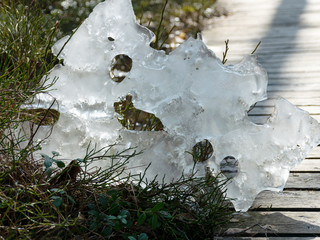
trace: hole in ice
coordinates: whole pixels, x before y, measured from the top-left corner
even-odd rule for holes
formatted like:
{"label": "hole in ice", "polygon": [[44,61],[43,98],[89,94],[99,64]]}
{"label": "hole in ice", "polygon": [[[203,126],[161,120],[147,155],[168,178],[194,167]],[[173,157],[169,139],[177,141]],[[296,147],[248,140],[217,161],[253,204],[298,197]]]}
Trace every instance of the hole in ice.
{"label": "hole in ice", "polygon": [[115,39],[111,37],[108,37],[109,42],[110,41],[114,41]]}
{"label": "hole in ice", "polygon": [[38,109],[22,109],[21,113],[20,114],[20,119],[23,121],[30,121],[37,125],[53,125],[58,121],[60,114],[60,112],[56,110],[52,109],[44,109],[40,108]]}
{"label": "hole in ice", "polygon": [[195,144],[192,150],[192,152],[193,160],[196,162],[203,162],[209,159],[213,154],[213,148],[210,142],[206,139]]}
{"label": "hole in ice", "polygon": [[122,82],[127,75],[130,71],[132,67],[132,59],[128,56],[124,54],[121,54],[114,57],[111,63],[110,77],[111,77],[113,81],[118,82]]}
{"label": "hole in ice", "polygon": [[159,118],[158,118],[153,114],[140,110],[135,108],[132,102],[132,95],[128,95],[124,98],[120,99],[120,101],[114,103],[114,107],[115,111],[116,112],[122,116],[118,119],[121,124],[126,128],[129,130],[146,131],[159,131],[163,130],[164,127],[162,123]]}
{"label": "hole in ice", "polygon": [[256,107],[257,103],[257,101],[255,104],[251,105],[248,111],[247,112],[248,114]]}
{"label": "hole in ice", "polygon": [[238,173],[238,160],[236,159],[232,156],[227,156],[221,161],[220,165],[220,169],[221,173],[227,177],[228,178],[234,178]]}
{"label": "hole in ice", "polygon": [[268,100],[264,100],[256,103],[251,106],[247,112],[249,118],[251,122],[256,123],[254,124],[262,125],[268,122],[268,120],[271,116],[274,111],[274,105],[272,101]]}

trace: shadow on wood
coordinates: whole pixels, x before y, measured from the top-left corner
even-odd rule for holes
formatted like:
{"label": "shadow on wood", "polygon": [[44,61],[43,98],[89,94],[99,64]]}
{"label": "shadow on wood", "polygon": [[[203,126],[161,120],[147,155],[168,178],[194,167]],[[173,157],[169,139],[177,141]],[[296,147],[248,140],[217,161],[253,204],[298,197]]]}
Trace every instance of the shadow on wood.
{"label": "shadow on wood", "polygon": [[292,236],[309,237],[314,237],[318,235],[320,231],[320,212],[249,212],[247,213],[237,213],[233,222],[229,226],[225,233],[225,236],[232,236],[239,237],[243,236],[254,237],[288,237]]}

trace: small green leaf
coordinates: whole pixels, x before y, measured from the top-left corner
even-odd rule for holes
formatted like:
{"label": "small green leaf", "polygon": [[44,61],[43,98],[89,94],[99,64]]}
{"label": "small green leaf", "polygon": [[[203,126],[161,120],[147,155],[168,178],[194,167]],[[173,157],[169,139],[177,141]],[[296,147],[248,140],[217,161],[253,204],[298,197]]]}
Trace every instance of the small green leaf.
{"label": "small green leaf", "polygon": [[108,216],[103,212],[100,212],[99,215],[100,220],[101,219],[108,220]]}
{"label": "small green leaf", "polygon": [[89,216],[90,215],[94,215],[92,216],[98,217],[99,216],[99,212],[95,210],[92,210],[88,211]]}
{"label": "small green leaf", "polygon": [[146,233],[142,233],[138,236],[138,240],[148,240],[148,237]]}
{"label": "small green leaf", "polygon": [[92,210],[96,210],[97,209],[96,205],[95,205],[91,203],[89,203],[88,206],[88,208]]}
{"label": "small green leaf", "polygon": [[89,228],[91,231],[96,229],[97,227],[97,226],[96,222],[92,222],[91,224],[90,222]]}
{"label": "small green leaf", "polygon": [[172,217],[173,216],[169,213],[165,211],[160,211],[160,214],[164,216],[166,218],[171,219]]}
{"label": "small green leaf", "polygon": [[116,231],[120,230],[119,229],[119,227],[117,227],[121,225],[115,223],[117,222],[114,221],[107,221],[107,223],[106,224],[115,228]]}
{"label": "small green leaf", "polygon": [[120,216],[126,217],[130,214],[128,210],[122,210],[120,214]]}
{"label": "small green leaf", "polygon": [[118,219],[116,216],[110,215],[106,218],[109,220],[114,220]]}
{"label": "small green leaf", "polygon": [[147,217],[145,213],[143,213],[139,216],[138,221],[138,225],[141,225],[145,223],[146,219],[146,217]]}
{"label": "small green leaf", "polygon": [[148,208],[146,210],[145,208],[145,212],[149,215],[152,215],[152,209]]}
{"label": "small green leaf", "polygon": [[64,168],[65,166],[65,165],[62,161],[58,160],[54,160],[59,168]]}
{"label": "small green leaf", "polygon": [[52,192],[63,194],[65,193],[65,191],[61,189],[57,188],[53,188],[49,190]]}
{"label": "small green leaf", "polygon": [[127,224],[127,222],[126,218],[122,217],[121,217],[120,221],[125,225]]}
{"label": "small green leaf", "polygon": [[92,230],[99,229],[101,226],[102,225],[101,222],[93,221],[95,222],[91,222],[89,226],[89,229]]}
{"label": "small green leaf", "polygon": [[52,174],[53,168],[49,168],[45,169],[45,171],[47,175],[47,177],[50,177]]}
{"label": "small green leaf", "polygon": [[158,218],[158,217],[155,213],[153,216],[152,214],[151,223],[152,229],[155,229],[159,227],[160,225]]}
{"label": "small green leaf", "polygon": [[52,164],[54,160],[54,159],[45,154],[41,154],[42,158],[44,158],[44,165],[46,168],[46,169],[52,166]]}
{"label": "small green leaf", "polygon": [[108,209],[109,207],[108,200],[104,194],[100,194],[99,198],[101,206],[105,209]]}
{"label": "small green leaf", "polygon": [[118,215],[118,214],[120,210],[120,206],[116,203],[112,203],[110,207],[109,213],[112,215]]}
{"label": "small green leaf", "polygon": [[164,207],[164,203],[162,202],[157,203],[152,209],[152,212],[156,212],[160,210]]}
{"label": "small green leaf", "polygon": [[129,236],[128,239],[131,240],[137,240],[135,237],[131,236]]}
{"label": "small green leaf", "polygon": [[106,227],[101,231],[101,235],[103,235],[105,237],[109,237],[112,233],[112,228],[110,227]]}
{"label": "small green leaf", "polygon": [[55,157],[56,156],[60,156],[60,153],[56,152],[57,151],[52,151],[52,155]]}
{"label": "small green leaf", "polygon": [[58,208],[62,204],[63,200],[60,196],[52,196],[51,199],[53,200],[52,204],[56,207]]}
{"label": "small green leaf", "polygon": [[112,189],[108,191],[107,194],[107,195],[112,196],[113,199],[116,199],[118,195],[118,190],[114,189]]}
{"label": "small green leaf", "polygon": [[74,204],[77,203],[75,201],[70,195],[66,194],[67,198]]}

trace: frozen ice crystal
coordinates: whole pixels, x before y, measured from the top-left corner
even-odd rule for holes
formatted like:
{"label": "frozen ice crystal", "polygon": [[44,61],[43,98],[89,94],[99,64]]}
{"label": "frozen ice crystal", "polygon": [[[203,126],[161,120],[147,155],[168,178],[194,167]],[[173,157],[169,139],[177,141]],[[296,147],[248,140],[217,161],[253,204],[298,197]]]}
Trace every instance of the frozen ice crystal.
{"label": "frozen ice crystal", "polygon": [[[60,116],[50,136],[43,145],[41,152],[49,153],[53,150],[70,159],[83,155],[90,141],[102,147],[116,142],[127,147],[137,147],[144,152],[131,160],[129,166],[141,166],[130,171],[140,172],[151,162],[147,177],[152,178],[157,174],[160,179],[165,175],[167,182],[179,177],[183,170],[187,174],[192,171],[194,160],[190,153],[196,144],[207,141],[213,149],[213,154],[195,164],[200,176],[208,166],[217,173],[221,171],[228,177],[232,178],[226,193],[232,200],[236,210],[247,211],[257,194],[264,190],[282,190],[288,177],[290,169],[299,164],[319,141],[320,129],[318,122],[311,118],[308,113],[299,109],[283,99],[276,100],[275,112],[265,125],[257,125],[251,122],[247,114],[250,106],[267,98],[267,72],[257,63],[255,55],[247,55],[238,65],[224,66],[214,53],[205,46],[201,39],[189,39],[168,55],[149,46],[154,39],[154,34],[137,23],[130,0],[107,0],[97,6],[65,46],[59,57],[64,59],[64,65],[59,65],[51,70],[49,77],[56,80],[49,95],[40,94],[32,107],[49,107],[55,98],[54,107],[60,112]],[[128,130],[121,125],[118,120],[119,115],[115,112],[114,103],[128,95],[132,96],[133,103],[136,108],[153,114],[160,119],[164,127],[163,131],[138,131]],[[127,68],[118,70],[114,67],[116,58],[129,59]],[[58,53],[69,37],[65,37],[56,43],[53,48],[54,54]],[[38,137],[44,137],[49,127],[41,127]]]}

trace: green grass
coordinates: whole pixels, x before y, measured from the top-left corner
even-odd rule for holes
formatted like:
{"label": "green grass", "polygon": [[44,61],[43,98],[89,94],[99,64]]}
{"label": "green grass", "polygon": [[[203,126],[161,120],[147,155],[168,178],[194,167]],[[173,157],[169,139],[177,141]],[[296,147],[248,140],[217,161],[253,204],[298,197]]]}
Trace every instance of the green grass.
{"label": "green grass", "polygon": [[[97,149],[93,146],[88,146],[87,153],[83,158],[65,162],[57,152],[52,152],[52,156],[42,155],[42,159],[35,159],[34,152],[40,149],[39,143],[34,141],[33,137],[40,125],[52,125],[59,117],[59,112],[50,109],[30,110],[22,108],[24,103],[32,101],[35,95],[46,90],[53,82],[47,82],[47,72],[59,62],[51,52],[52,43],[62,34],[61,24],[56,23],[56,16],[52,16],[45,7],[33,1],[22,1],[18,3],[11,1],[2,1],[0,5],[0,164],[0,236],[6,239],[138,239],[211,239],[218,234],[221,227],[231,219],[231,212],[224,193],[225,182],[209,173],[204,177],[197,177],[193,174],[186,176],[182,175],[177,181],[167,184],[158,179],[145,180],[144,174],[134,176],[125,174],[126,164],[132,157],[140,155],[132,149],[125,149],[121,152],[111,154],[113,146],[103,149]],[[137,116],[129,98],[127,108],[123,102],[114,107],[129,121],[128,128],[137,126],[129,120]],[[138,114],[140,117],[145,114],[146,124],[143,130],[161,130],[163,126],[160,121],[148,113]],[[200,149],[202,144],[192,151],[196,160],[202,161],[210,153],[209,149]],[[32,131],[31,137],[27,137],[20,129],[22,123],[28,123]],[[111,167],[104,169],[94,168],[95,161],[108,161]],[[167,26],[164,19],[161,26]],[[160,26],[159,33],[164,30]],[[161,12],[156,16],[161,16]]]}
{"label": "green grass", "polygon": [[[144,236],[150,239],[210,239],[219,232],[219,227],[230,219],[231,212],[221,189],[226,184],[209,174],[205,177],[201,178],[192,175],[187,177],[182,175],[180,179],[170,184],[160,183],[155,179],[147,182],[144,178],[144,174],[131,176],[124,174],[127,162],[138,153],[127,150],[114,154],[110,154],[112,147],[98,150],[89,147],[86,156],[82,159],[73,160],[67,167],[60,166],[63,171],[55,169],[50,178],[41,167],[41,161],[21,161],[16,164],[15,170],[1,179],[0,211],[1,215],[0,234],[7,239],[15,239],[19,237],[25,237],[31,239],[47,239],[52,236],[56,236],[56,239],[102,239],[112,237],[116,239],[139,239],[139,236]],[[90,169],[93,163],[100,160],[110,161],[111,165],[108,169]],[[1,172],[6,172],[14,162],[10,161],[2,161]],[[58,153],[53,153],[52,160],[58,157]]]}

